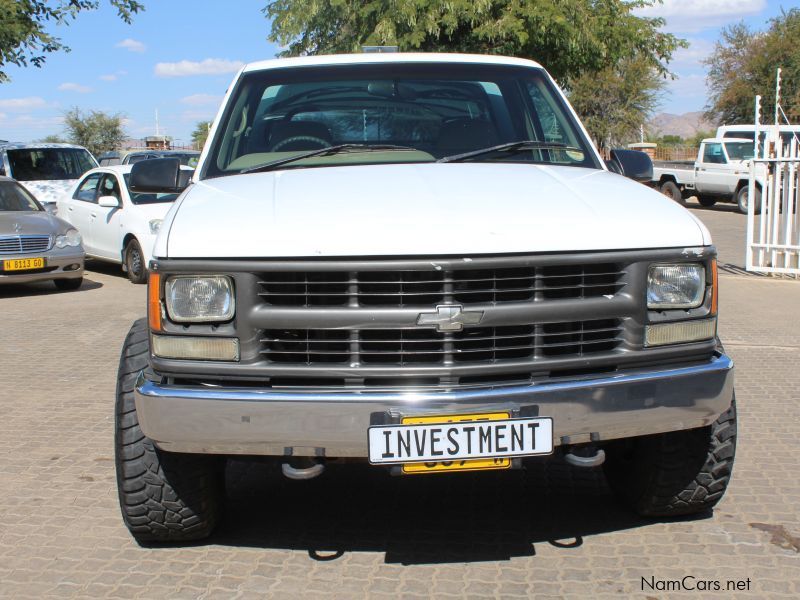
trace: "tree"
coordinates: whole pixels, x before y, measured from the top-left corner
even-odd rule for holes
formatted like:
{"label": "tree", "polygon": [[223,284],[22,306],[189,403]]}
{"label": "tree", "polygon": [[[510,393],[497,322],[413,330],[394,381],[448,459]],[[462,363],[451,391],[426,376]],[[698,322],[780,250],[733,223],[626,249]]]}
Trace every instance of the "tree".
{"label": "tree", "polygon": [[652,113],[659,104],[659,97],[665,86],[665,81],[647,61],[642,59],[624,59],[617,66],[606,68],[598,72],[584,74],[571,80],[569,98],[575,109],[580,115],[587,130],[600,148],[618,146],[639,139],[641,125],[648,121]]}
{"label": "tree", "polygon": [[211,121],[202,121],[197,123],[195,128],[191,135],[195,149],[202,150],[208,137],[211,125]]}
{"label": "tree", "polygon": [[770,20],[768,29],[764,32],[754,31],[742,22],[722,29],[721,40],[716,43],[713,53],[705,62],[708,69],[707,81],[710,92],[706,115],[709,119],[729,124],[754,122],[754,97],[761,94],[764,120],[771,120],[775,97],[775,80],[777,67],[782,67],[782,106],[791,120],[800,119],[800,46],[796,43],[800,36],[800,9],[794,8]]}
{"label": "tree", "polygon": [[123,116],[119,113],[111,115],[100,111],[91,111],[87,114],[83,113],[79,108],[75,107],[64,114],[64,123],[68,139],[72,143],[86,147],[90,152],[96,156],[105,152],[117,150],[121,147],[126,137],[123,125]]}
{"label": "tree", "polygon": [[[99,0],[0,0],[0,82],[8,81],[8,77],[4,70],[5,65],[12,64],[23,66],[30,64],[40,68],[44,63],[47,54],[61,50],[70,51],[59,39],[45,30],[47,25],[53,23],[57,25],[67,24],[76,18],[79,13],[97,9],[100,4]],[[115,7],[120,18],[127,23],[131,23],[132,15],[144,9],[143,5],[135,0],[109,0],[111,5]]]}
{"label": "tree", "polygon": [[60,135],[56,134],[52,134],[46,136],[38,141],[42,143],[64,143],[66,140]]}
{"label": "tree", "polygon": [[570,78],[616,66],[623,59],[637,59],[664,76],[674,50],[685,45],[682,40],[660,31],[664,20],[639,17],[633,14],[635,9],[652,5],[653,0],[372,0],[272,0],[263,11],[272,22],[269,39],[286,48],[280,55],[289,56],[360,51],[361,45],[396,45],[402,51],[442,51],[513,55],[539,60],[562,85]]}

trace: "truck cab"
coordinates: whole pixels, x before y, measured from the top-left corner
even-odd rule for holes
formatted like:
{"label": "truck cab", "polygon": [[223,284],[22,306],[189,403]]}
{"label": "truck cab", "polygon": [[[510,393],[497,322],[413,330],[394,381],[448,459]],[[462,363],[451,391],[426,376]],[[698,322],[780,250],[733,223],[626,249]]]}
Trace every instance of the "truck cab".
{"label": "truck cab", "polygon": [[708,230],[689,212],[638,181],[651,179],[650,160],[640,153],[617,152],[612,163],[604,162],[560,89],[542,66],[529,60],[493,56],[389,53],[280,59],[247,65],[233,80],[191,180],[184,178],[177,158],[142,161],[131,168],[131,190],[143,193],[181,193],[161,225],[149,269],[147,317],[134,323],[123,348],[118,376],[115,452],[123,519],[136,540],[181,541],[208,536],[219,518],[226,456],[244,456],[271,463],[291,480],[328,476],[326,464],[360,462],[397,477],[518,469],[555,455],[578,468],[604,466],[611,485],[632,509],[649,516],[671,516],[708,510],[723,496],[736,447],[733,365],[717,337],[718,288],[715,250]]}
{"label": "truck cab", "polygon": [[[724,137],[704,139],[700,144],[697,157],[693,164],[685,162],[655,162],[653,180],[664,194],[679,203],[692,196],[696,196],[702,206],[709,207],[720,201],[732,201],[738,204],[741,212],[746,214],[749,195],[750,162],[754,156],[754,144],[753,139]],[[756,200],[757,212],[760,205],[760,192],[764,183],[764,170],[757,167],[756,176],[756,189],[753,193]]]}

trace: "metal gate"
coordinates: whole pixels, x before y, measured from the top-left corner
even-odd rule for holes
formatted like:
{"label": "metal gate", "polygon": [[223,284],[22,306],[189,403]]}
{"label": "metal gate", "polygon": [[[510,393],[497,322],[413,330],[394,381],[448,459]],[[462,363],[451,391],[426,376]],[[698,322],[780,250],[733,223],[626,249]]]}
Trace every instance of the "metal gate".
{"label": "metal gate", "polygon": [[[757,122],[755,137],[755,156],[751,163],[748,202],[746,267],[747,271],[800,275],[800,215],[798,211],[800,204],[800,140],[797,135],[782,136],[779,127],[763,127],[762,131],[766,133],[763,144],[759,143],[760,135],[758,124],[759,97],[756,110]],[[760,187],[760,207],[758,201]]]}

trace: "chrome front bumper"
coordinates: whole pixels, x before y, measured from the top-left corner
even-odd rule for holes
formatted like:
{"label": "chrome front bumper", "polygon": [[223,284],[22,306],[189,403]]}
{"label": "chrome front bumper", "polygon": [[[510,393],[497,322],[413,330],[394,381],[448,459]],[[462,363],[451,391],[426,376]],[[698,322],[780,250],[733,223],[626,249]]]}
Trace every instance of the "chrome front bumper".
{"label": "chrome front bumper", "polygon": [[405,415],[454,414],[506,411],[533,416],[553,417],[555,445],[600,441],[700,427],[711,423],[730,406],[733,395],[733,361],[723,353],[702,365],[631,371],[600,377],[517,386],[453,391],[401,392],[346,391],[313,393],[240,388],[160,385],[140,375],[134,393],[139,422],[143,432],[164,450],[195,453],[349,457],[367,457],[367,431],[370,424],[392,422]]}

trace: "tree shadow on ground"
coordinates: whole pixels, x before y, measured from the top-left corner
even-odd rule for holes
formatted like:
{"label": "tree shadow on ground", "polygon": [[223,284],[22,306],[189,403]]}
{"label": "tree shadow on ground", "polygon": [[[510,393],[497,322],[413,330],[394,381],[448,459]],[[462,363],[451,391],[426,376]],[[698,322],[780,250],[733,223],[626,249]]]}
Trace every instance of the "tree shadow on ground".
{"label": "tree shadow on ground", "polygon": [[383,470],[361,464],[331,465],[323,476],[311,481],[289,481],[281,477],[274,466],[258,462],[229,461],[227,480],[227,505],[224,519],[208,543],[223,545],[305,550],[313,560],[335,560],[351,552],[384,552],[386,563],[421,564],[507,560],[513,557],[536,555],[535,545],[545,543],[567,550],[581,546],[586,536],[640,527],[650,523],[619,506],[607,486],[601,469],[580,469],[571,467],[558,457],[533,462],[528,470],[393,477]]}

